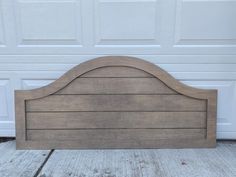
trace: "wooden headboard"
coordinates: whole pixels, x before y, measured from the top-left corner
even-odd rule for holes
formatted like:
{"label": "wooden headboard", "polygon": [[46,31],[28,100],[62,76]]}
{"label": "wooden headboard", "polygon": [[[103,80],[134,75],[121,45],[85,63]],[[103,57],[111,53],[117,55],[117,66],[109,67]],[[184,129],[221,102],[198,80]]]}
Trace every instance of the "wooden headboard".
{"label": "wooden headboard", "polygon": [[216,143],[216,106],[217,90],[205,90],[190,87],[179,82],[163,70],[155,65],[143,60],[132,57],[112,56],[99,58],[82,63],[70,70],[57,80],[47,86],[38,89],[28,90],[20,90],[15,92],[16,120],[16,141],[18,149],[48,149],[95,148],[179,148],[202,147],[215,147]]}

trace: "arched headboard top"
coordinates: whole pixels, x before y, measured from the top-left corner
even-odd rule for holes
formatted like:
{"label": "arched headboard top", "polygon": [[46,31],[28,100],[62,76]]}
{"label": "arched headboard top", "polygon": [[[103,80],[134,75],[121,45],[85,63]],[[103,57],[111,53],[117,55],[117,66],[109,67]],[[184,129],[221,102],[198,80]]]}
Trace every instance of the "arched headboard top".
{"label": "arched headboard top", "polygon": [[24,90],[20,91],[21,93],[25,93],[25,97],[28,99],[34,99],[46,96],[54,93],[61,89],[67,85],[75,79],[83,75],[84,74],[99,68],[108,67],[116,67],[120,66],[133,68],[144,71],[144,72],[148,73],[154,77],[155,77],[177,92],[194,98],[206,99],[210,96],[216,94],[216,90],[202,89],[195,88],[184,84],[175,79],[175,78],[155,64],[149,62],[135,57],[121,56],[104,56],[106,57],[101,57],[90,60],[82,63],[76,66],[67,72],[58,79],[52,83],[46,86],[40,88],[29,90],[24,91]]}
{"label": "arched headboard top", "polygon": [[217,91],[194,88],[181,83],[161,68],[149,62],[134,57],[118,56],[107,56],[94,59],[77,65],[51,84],[37,89],[29,90],[20,90],[15,92],[16,116],[16,139],[18,148],[39,149],[62,148],[159,148],[166,147],[170,148],[183,147],[214,147],[216,143],[216,103]]}

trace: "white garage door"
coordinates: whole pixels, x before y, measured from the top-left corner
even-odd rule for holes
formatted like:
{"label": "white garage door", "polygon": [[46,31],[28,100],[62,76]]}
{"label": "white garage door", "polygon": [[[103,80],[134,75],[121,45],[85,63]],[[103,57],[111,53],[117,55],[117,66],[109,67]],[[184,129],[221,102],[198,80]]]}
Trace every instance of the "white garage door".
{"label": "white garage door", "polygon": [[166,70],[179,80],[190,85],[201,88],[217,88],[219,92],[217,120],[217,138],[236,139],[236,0],[0,0],[0,136],[15,136],[14,113],[14,89],[28,89],[40,87],[49,83],[56,79],[73,66],[86,60],[103,55],[130,55],[142,58],[157,64]]}

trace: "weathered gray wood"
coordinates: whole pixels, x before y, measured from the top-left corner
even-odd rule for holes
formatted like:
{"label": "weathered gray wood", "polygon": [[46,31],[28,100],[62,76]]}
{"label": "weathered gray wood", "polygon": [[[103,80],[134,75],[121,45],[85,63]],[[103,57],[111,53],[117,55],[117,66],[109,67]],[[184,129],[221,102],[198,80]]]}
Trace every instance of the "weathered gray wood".
{"label": "weathered gray wood", "polygon": [[26,122],[26,112],[24,96],[20,93],[16,91],[15,92],[15,111],[16,133],[16,144],[19,144],[19,142],[24,143],[25,143],[26,137],[26,126],[25,128]]}
{"label": "weathered gray wood", "polygon": [[168,87],[162,82],[159,80],[155,78],[78,78],[74,80],[74,81],[58,92],[55,94],[177,94],[177,93]]}
{"label": "weathered gray wood", "polygon": [[88,128],[206,128],[206,112],[33,112],[31,113],[27,113],[27,129],[65,129]]}
{"label": "weathered gray wood", "polygon": [[27,139],[30,140],[79,140],[81,144],[88,141],[101,142],[105,142],[104,147],[109,144],[109,141],[115,140],[117,145],[121,141],[134,141],[139,143],[143,140],[154,140],[158,141],[158,139],[172,139],[200,139],[205,137],[206,133],[206,129],[86,129],[70,130],[66,130],[27,130]]}
{"label": "weathered gray wood", "polygon": [[121,66],[129,68],[133,68],[143,72],[144,71],[160,80],[164,83],[169,87],[181,94],[189,96],[193,98],[202,99],[208,99],[215,94],[216,90],[209,90],[194,88],[186,85],[178,81],[166,72],[157,66],[153,64],[143,60],[136,58],[132,57],[118,56],[110,56],[106,57],[102,57],[82,63],[77,66],[73,68],[58,79],[52,83],[47,86],[37,89],[30,90],[26,91],[26,90],[17,91],[20,95],[24,96],[26,100],[31,99],[41,98],[47,96],[56,92],[67,85],[71,82],[76,78],[100,68],[109,67],[114,67]]}
{"label": "weathered gray wood", "polygon": [[170,148],[168,149],[179,148],[200,148],[204,147],[209,148],[215,147],[215,141],[211,141],[205,138],[197,139],[182,138],[184,139],[175,138],[177,139],[162,139],[154,140],[144,139],[141,141],[137,141],[134,139],[130,139],[127,141],[121,140],[123,141],[118,141],[115,139],[107,141],[108,140],[102,140],[104,141],[99,140],[89,141],[89,140],[81,142],[82,141],[60,140],[45,140],[43,141],[29,140],[25,141],[28,143],[23,142],[19,142],[18,144],[18,148],[31,149],[86,149],[140,149],[141,146],[143,149]]}
{"label": "weathered gray wood", "polygon": [[26,111],[206,111],[206,101],[204,100],[193,99],[185,96],[179,95],[53,95],[41,99],[31,100],[27,101],[26,106]]}
{"label": "weathered gray wood", "polygon": [[236,176],[236,144],[220,144],[214,149],[176,149],[168,150],[170,149],[148,150],[75,150],[71,151],[67,150],[56,150],[43,168],[38,177],[44,176],[57,177],[73,176],[100,177],[104,177],[108,176],[113,177],[168,177],[232,177]]}
{"label": "weathered gray wood", "polygon": [[114,78],[125,77],[129,78],[132,77],[136,78],[135,77],[139,78],[142,77],[146,78],[147,77],[155,77],[150,74],[149,73],[142,70],[130,67],[124,66],[110,66],[108,67],[103,67],[92,70],[80,76],[81,77],[96,77],[94,78],[101,77],[108,77]]}
{"label": "weathered gray wood", "polygon": [[[17,146],[20,148],[113,148],[161,148],[166,147],[170,148],[177,147],[213,147],[216,142],[216,91],[199,89],[190,87],[179,82],[160,68],[148,62],[131,57],[124,57],[116,56],[114,57],[103,57],[90,61],[81,64],[72,69],[50,85],[37,89],[26,91],[16,91],[16,116]],[[173,135],[176,138],[160,139],[159,141],[144,139],[140,142],[135,140],[135,136],[130,138],[130,141],[117,141],[113,139],[108,143],[105,141],[87,141],[82,144],[76,141],[62,140],[59,141],[55,139],[49,141],[35,140],[30,140],[26,138],[30,131],[26,119],[29,120],[26,113],[39,112],[50,114],[56,112],[65,113],[70,112],[76,112],[80,111],[85,112],[187,112],[200,112],[206,114],[204,135],[200,138],[184,139],[180,139]],[[116,125],[108,121],[102,125],[103,120],[99,124],[101,130],[106,130],[106,125]],[[118,124],[120,129],[118,134],[124,129],[130,130],[126,128],[125,121]],[[149,121],[148,126],[152,123],[159,124],[158,120],[153,122],[152,117],[146,118],[145,122]],[[61,122],[55,125],[62,126],[65,119],[60,118],[56,120]],[[67,125],[62,128],[66,136]],[[147,128],[146,130],[159,131],[154,128]],[[193,126],[187,127],[187,129],[194,131]],[[168,118],[166,118],[166,126],[168,127]],[[193,123],[196,127],[198,122],[195,123],[196,119]],[[80,126],[72,128],[77,130]],[[92,121],[87,119],[87,124]],[[170,90],[175,92],[169,94]],[[156,79],[157,82],[150,82]],[[189,135],[184,134],[185,138]],[[192,115],[189,121],[193,119]],[[97,135],[94,134],[95,140]],[[55,131],[50,129],[47,131]],[[101,77],[104,77],[101,82]],[[178,124],[178,122],[172,125]]]}
{"label": "weathered gray wood", "polygon": [[8,141],[10,142],[0,143],[0,153],[1,151],[0,160],[0,176],[3,177],[33,177],[34,175],[47,157],[49,153],[49,151],[48,150],[42,151],[43,150],[37,151],[28,151],[30,150],[25,151],[21,150],[22,151],[16,151],[15,146],[15,141]]}
{"label": "weathered gray wood", "polygon": [[207,101],[207,138],[216,140],[216,124],[217,108],[217,91],[213,91],[210,95],[209,93],[209,99]]}

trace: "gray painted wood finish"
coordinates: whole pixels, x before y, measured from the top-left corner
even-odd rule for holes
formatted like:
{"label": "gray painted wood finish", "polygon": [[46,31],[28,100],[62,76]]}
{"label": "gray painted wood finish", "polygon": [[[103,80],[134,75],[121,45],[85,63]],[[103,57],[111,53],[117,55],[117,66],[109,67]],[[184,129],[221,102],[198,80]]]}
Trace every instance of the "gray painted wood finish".
{"label": "gray painted wood finish", "polygon": [[79,148],[163,148],[214,147],[216,139],[215,133],[216,115],[216,91],[192,88],[179,82],[160,68],[148,62],[132,57],[113,57],[111,56],[98,58],[81,64],[72,69],[50,85],[37,89],[25,91],[16,91],[16,128],[17,147],[21,149]]}
{"label": "gray painted wood finish", "polygon": [[67,129],[86,128],[90,129],[101,128],[164,128],[206,128],[206,112],[28,112],[26,116],[27,118],[26,122],[29,129]]}
{"label": "gray painted wood finish", "polygon": [[75,79],[72,83],[68,85],[64,88],[55,94],[109,94],[177,94],[176,92],[169,88],[162,82],[161,81],[156,79],[157,78],[104,78],[99,77],[95,78],[79,78]]}
{"label": "gray painted wood finish", "polygon": [[120,111],[118,112],[127,111],[135,111],[139,112],[148,111],[165,111],[169,112],[174,111],[206,111],[206,101],[204,100],[193,99],[180,95],[51,95],[41,99],[31,100],[26,102],[26,112],[36,112],[55,111],[59,112],[74,111],[96,111],[100,112],[109,111]]}

